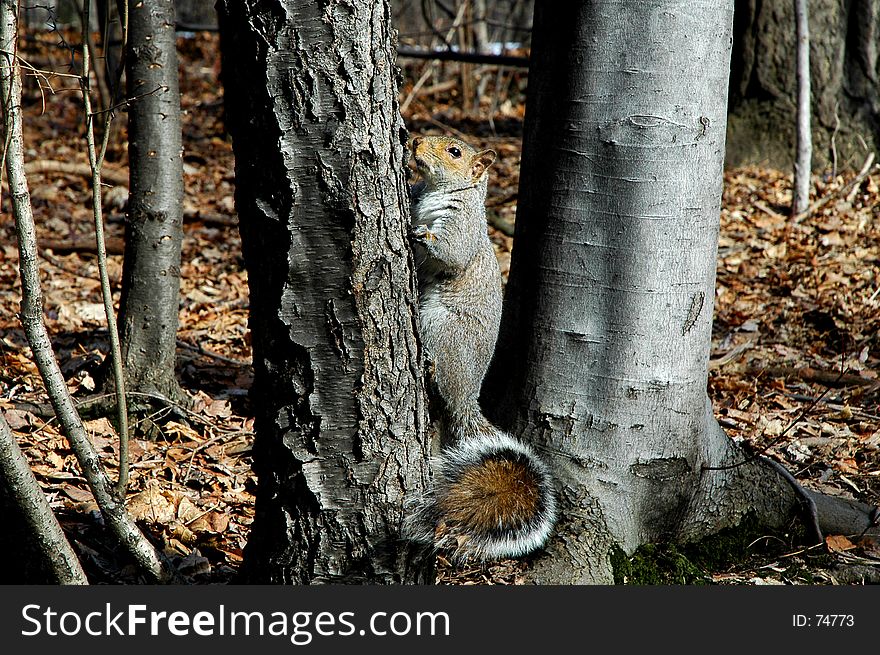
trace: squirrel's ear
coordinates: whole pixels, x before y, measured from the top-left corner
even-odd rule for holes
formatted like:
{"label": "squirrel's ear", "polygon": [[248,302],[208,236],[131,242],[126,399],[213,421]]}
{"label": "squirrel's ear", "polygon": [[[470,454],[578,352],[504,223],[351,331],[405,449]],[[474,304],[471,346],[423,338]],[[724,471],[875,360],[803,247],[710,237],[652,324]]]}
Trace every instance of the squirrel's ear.
{"label": "squirrel's ear", "polygon": [[477,182],[496,159],[496,152],[490,149],[487,149],[474,155],[471,160],[471,174],[473,182]]}

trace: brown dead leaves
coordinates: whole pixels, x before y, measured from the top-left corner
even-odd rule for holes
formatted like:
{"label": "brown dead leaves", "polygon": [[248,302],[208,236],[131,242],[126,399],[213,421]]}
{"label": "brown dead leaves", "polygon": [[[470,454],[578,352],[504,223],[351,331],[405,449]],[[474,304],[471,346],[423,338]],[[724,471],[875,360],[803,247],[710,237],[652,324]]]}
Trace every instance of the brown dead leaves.
{"label": "brown dead leaves", "polygon": [[[713,357],[720,357],[748,340],[752,344],[737,357],[711,373],[710,386],[718,415],[729,432],[747,438],[787,464],[806,483],[813,479],[874,504],[880,502],[878,440],[880,425],[880,395],[877,384],[880,367],[880,196],[880,175],[873,173],[838,200],[826,203],[816,214],[792,223],[786,216],[790,197],[790,178],[774,171],[751,168],[727,173],[722,214]],[[852,177],[852,173],[829,181],[815,180],[819,194],[837,194]],[[775,441],[826,388],[825,397],[779,440]]]}
{"label": "brown dead leaves", "polygon": [[[715,325],[709,388],[718,418],[731,436],[747,440],[785,464],[805,486],[880,503],[880,395],[874,383],[880,378],[880,177],[874,172],[850,191],[838,193],[854,174],[815,179],[814,200],[831,193],[836,196],[813,215],[795,222],[789,221],[790,176],[756,167],[726,173],[719,245]],[[152,536],[172,553],[183,555],[200,580],[227,580],[240,561],[252,517],[254,480],[249,464],[253,425],[245,397],[251,381],[249,334],[247,326],[247,285],[234,218],[232,153],[223,131],[219,86],[213,66],[217,59],[216,36],[181,41],[187,219],[184,226],[178,376],[196,401],[189,413],[160,411],[149,418],[160,428],[158,441],[133,440],[130,507]],[[55,421],[37,410],[46,400],[18,322],[18,256],[11,224],[0,225],[0,311],[0,408],[16,433],[48,497],[82,550],[97,563],[108,557],[94,503]],[[94,257],[86,252],[40,251],[48,325],[70,389],[81,399],[94,392],[107,347]],[[503,80],[510,93],[501,98],[491,125],[483,117],[463,116],[456,95],[416,97],[406,123],[416,132],[442,132],[452,126],[477,145],[498,151],[487,203],[493,227],[491,233],[503,270],[507,270],[512,239],[505,233],[515,220],[521,140],[523,76],[508,72]],[[81,176],[56,173],[31,180],[39,240],[79,242],[93,235],[85,184]],[[62,96],[47,96],[44,114],[36,97],[25,107],[28,159],[85,162],[80,134],[81,112]],[[95,420],[87,425],[103,460],[114,476],[118,447],[111,425]],[[504,563],[456,578],[457,582],[517,580],[517,565]],[[854,536],[830,536],[831,551],[878,556]],[[117,200],[108,206],[107,236],[121,238],[125,232]],[[112,254],[109,264],[114,291],[118,295],[122,257]],[[117,143],[107,154],[115,170],[124,170],[124,149]],[[831,384],[831,389],[810,412],[797,418]]]}

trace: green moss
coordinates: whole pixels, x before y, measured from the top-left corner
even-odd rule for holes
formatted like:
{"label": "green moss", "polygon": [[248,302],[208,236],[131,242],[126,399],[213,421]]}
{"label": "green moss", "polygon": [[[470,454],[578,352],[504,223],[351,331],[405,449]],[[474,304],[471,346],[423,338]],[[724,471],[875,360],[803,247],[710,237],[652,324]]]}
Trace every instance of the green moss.
{"label": "green moss", "polygon": [[[761,524],[752,514],[746,516],[738,526],[725,529],[699,542],[690,544],[677,544],[667,543],[642,545],[630,558],[617,546],[610,555],[615,584],[654,585],[711,584],[711,574],[728,571],[732,567],[740,566],[757,557],[761,558],[774,557],[792,548],[793,535],[781,535]],[[785,576],[804,579],[804,572],[799,570]]]}
{"label": "green moss", "polygon": [[623,551],[617,547],[611,556],[615,584],[646,585],[705,584],[709,581],[706,572],[693,564],[677,546],[670,544],[648,544],[639,548],[631,557],[627,557]]}

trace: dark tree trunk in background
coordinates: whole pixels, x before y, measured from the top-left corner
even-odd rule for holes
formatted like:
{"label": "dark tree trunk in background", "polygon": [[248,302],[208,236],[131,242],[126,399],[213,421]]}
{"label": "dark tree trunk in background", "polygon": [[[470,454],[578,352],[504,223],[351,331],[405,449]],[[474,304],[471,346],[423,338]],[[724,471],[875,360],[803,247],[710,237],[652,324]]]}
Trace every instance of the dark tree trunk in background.
{"label": "dark tree trunk in background", "polygon": [[182,149],[174,0],[134,1],[129,3],[129,48],[126,58],[127,94],[132,101],[129,108],[129,130],[130,191],[119,327],[128,391],[157,392],[179,402],[182,395],[175,377],[176,343],[178,323],[183,194]]}
{"label": "dark tree trunk in background", "polygon": [[124,10],[124,0],[96,0],[95,5],[98,25],[101,35],[99,40],[103,56],[100,62],[93,62],[93,69],[96,75],[105,75],[110,94],[110,106],[115,106],[124,95],[124,91],[119,85],[124,79],[123,73],[119,68],[121,64],[122,32],[122,19],[119,13],[120,8]]}
{"label": "dark tree trunk in background", "polygon": [[[839,118],[839,127],[835,139],[839,168],[859,169],[869,151],[876,151],[880,138],[880,0],[823,0],[810,3],[809,23],[814,147],[813,170],[831,169],[832,159],[831,139]],[[793,166],[796,140],[796,60],[794,7],[792,0],[736,0],[727,149],[727,165],[734,166],[754,162],[763,162],[787,170]]]}
{"label": "dark tree trunk in background", "polygon": [[431,563],[414,560],[399,539],[404,495],[421,493],[427,482],[426,411],[420,353],[415,334],[417,319],[416,289],[407,239],[408,197],[404,176],[405,133],[398,109],[396,72],[387,1],[364,0],[336,5],[279,0],[252,5],[231,0],[218,5],[228,123],[236,160],[236,202],[249,281],[255,380],[251,395],[256,413],[255,468],[259,478],[256,517],[244,564],[250,582],[316,583],[321,582],[381,583],[431,581]]}
{"label": "dark tree trunk in background", "polygon": [[216,28],[217,22],[217,15],[215,7],[215,0],[177,0],[176,4],[178,24],[185,28],[195,29],[198,28]]}

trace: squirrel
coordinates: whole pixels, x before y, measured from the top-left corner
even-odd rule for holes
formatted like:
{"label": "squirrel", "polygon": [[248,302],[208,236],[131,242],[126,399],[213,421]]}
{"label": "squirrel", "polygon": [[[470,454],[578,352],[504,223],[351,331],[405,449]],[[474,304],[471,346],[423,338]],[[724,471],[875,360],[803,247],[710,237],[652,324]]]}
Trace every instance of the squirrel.
{"label": "squirrel", "polygon": [[412,189],[412,241],[418,276],[420,333],[427,359],[432,403],[436,410],[441,449],[434,468],[434,487],[408,515],[404,525],[404,535],[411,540],[451,550],[454,559],[493,559],[522,556],[543,546],[552,531],[557,514],[550,470],[529,446],[494,426],[483,414],[479,404],[480,389],[495,349],[502,311],[502,278],[494,250],[488,236],[485,206],[489,168],[497,157],[493,150],[478,151],[456,138],[428,136],[413,139],[412,146],[416,167],[422,179]]}

